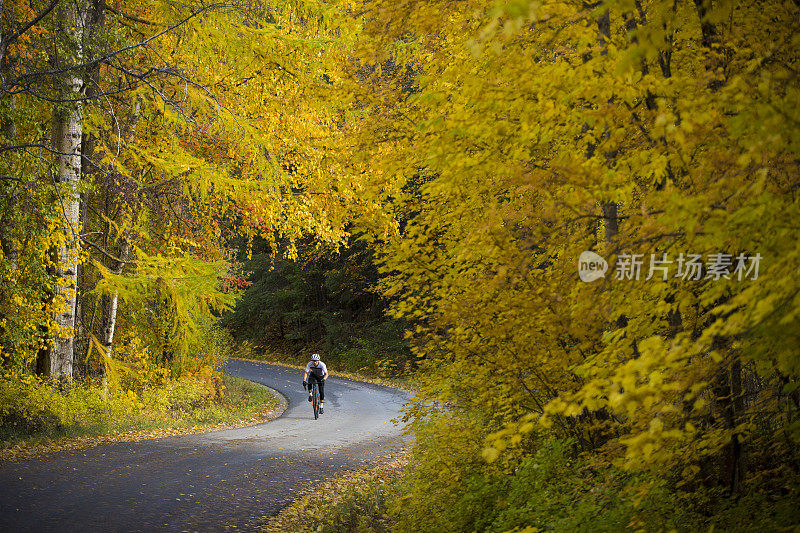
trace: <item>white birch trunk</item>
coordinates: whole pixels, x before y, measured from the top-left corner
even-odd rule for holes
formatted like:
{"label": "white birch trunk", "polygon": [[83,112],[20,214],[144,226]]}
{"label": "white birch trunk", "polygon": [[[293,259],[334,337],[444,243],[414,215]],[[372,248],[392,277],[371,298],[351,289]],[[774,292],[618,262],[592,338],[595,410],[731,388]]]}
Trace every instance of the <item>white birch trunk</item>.
{"label": "white birch trunk", "polygon": [[[65,103],[57,105],[54,113],[53,144],[58,160],[57,179],[59,186],[59,195],[64,217],[64,241],[59,244],[57,252],[56,281],[54,292],[54,317],[53,347],[46,371],[51,378],[71,380],[73,372],[75,337],[75,317],[79,242],[78,238],[80,205],[78,190],[81,175],[82,113],[82,102],[73,100],[81,96],[83,91],[83,80],[79,70],[62,73],[61,96]],[[65,3],[60,14],[63,30],[69,41],[68,64],[79,64],[83,58],[82,42],[86,21],[86,3],[82,0]]]}
{"label": "white birch trunk", "polygon": [[115,329],[118,304],[118,293],[116,292],[111,296],[103,296],[103,309],[102,313],[103,317],[102,338],[103,355],[104,359],[101,371],[101,379],[103,394],[107,393],[109,368],[113,355],[113,342]]}
{"label": "white birch trunk", "polygon": [[[118,292],[114,292],[113,296],[105,296],[103,299],[103,326],[102,330],[105,361],[103,369],[102,381],[104,392],[107,388],[107,371],[106,367],[112,359],[113,355],[113,345],[118,305]],[[119,275],[123,270],[129,254],[130,246],[127,241],[123,241],[120,246],[119,258],[123,261],[114,272]]]}

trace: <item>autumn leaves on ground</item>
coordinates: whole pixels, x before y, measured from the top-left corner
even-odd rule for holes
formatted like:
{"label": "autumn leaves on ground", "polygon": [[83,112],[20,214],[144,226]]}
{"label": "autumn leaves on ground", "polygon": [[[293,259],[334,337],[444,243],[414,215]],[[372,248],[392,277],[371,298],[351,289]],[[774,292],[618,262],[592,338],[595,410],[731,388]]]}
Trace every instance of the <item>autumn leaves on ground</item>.
{"label": "autumn leaves on ground", "polygon": [[332,368],[408,380],[417,394],[405,413],[416,442],[403,467],[349,484],[319,522],[293,525],[329,531],[693,530],[789,530],[798,527],[800,412],[800,197],[800,33],[797,1],[651,0],[550,1],[430,0],[226,2],[12,0],[3,4],[0,40],[0,366],[0,415],[6,448],[27,440],[125,428],[107,422],[223,410],[233,401],[215,369],[230,354],[299,362],[312,350],[322,352]]}

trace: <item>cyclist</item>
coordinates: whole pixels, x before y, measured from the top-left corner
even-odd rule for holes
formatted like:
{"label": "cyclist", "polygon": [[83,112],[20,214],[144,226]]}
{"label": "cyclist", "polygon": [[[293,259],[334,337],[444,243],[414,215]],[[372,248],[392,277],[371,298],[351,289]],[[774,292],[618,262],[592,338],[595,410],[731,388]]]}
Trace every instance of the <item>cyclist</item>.
{"label": "cyclist", "polygon": [[311,356],[311,360],[306,366],[303,378],[303,387],[308,389],[308,401],[312,402],[312,386],[311,379],[316,380],[318,384],[320,397],[320,403],[319,412],[321,415],[324,411],[324,382],[329,376],[325,363],[320,360],[320,355],[315,353]]}

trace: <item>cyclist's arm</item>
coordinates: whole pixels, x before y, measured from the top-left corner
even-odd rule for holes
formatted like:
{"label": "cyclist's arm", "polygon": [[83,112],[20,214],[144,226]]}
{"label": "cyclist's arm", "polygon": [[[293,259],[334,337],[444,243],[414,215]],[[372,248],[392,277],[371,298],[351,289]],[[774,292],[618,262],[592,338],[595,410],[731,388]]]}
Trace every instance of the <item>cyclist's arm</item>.
{"label": "cyclist's arm", "polygon": [[327,378],[329,377],[329,373],[326,371],[328,370],[326,370],[323,376],[323,381],[328,379]]}

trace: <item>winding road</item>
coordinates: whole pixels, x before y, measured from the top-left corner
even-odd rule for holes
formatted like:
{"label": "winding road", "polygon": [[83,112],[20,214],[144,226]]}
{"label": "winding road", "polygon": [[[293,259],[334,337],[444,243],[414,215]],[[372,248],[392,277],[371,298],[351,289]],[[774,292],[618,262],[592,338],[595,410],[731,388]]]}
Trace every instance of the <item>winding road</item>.
{"label": "winding road", "polygon": [[325,413],[316,422],[301,385],[303,370],[232,359],[224,372],[263,384],[282,393],[288,400],[287,410],[276,420],[250,427],[139,442],[110,444],[82,450],[59,452],[43,458],[0,464],[0,531],[220,531],[253,530],[303,492],[312,482],[331,478],[351,469],[382,461],[406,441],[401,428],[392,423],[409,397],[406,392],[332,376],[326,383]]}

